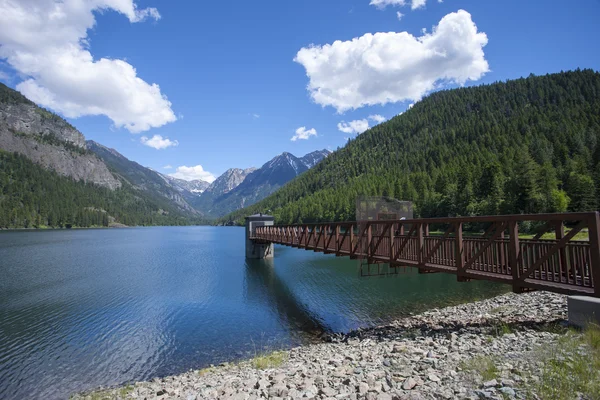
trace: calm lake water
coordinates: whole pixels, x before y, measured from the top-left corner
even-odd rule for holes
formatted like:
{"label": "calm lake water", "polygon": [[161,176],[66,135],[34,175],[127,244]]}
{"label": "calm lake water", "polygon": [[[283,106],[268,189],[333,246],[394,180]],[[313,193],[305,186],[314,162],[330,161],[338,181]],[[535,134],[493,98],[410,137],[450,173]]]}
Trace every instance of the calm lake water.
{"label": "calm lake water", "polygon": [[346,331],[451,303],[490,296],[506,291],[506,287],[484,282],[457,283],[454,276],[442,274],[412,274],[383,278],[360,278],[357,261],[277,245],[274,259],[269,261],[246,261],[244,255],[244,228],[188,227],[158,227],[107,230],[29,231],[0,233],[0,399],[65,398],[77,391],[174,374],[252,355],[262,348],[282,348],[304,343],[320,331]]}

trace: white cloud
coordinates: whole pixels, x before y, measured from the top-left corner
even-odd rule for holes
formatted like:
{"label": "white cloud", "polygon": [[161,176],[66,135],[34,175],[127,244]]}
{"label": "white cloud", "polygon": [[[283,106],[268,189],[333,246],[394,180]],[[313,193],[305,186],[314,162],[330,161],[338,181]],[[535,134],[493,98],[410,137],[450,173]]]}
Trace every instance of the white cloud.
{"label": "white cloud", "polygon": [[346,41],[339,41],[321,46],[313,45],[301,49],[293,60],[304,66],[309,80],[307,88],[313,100],[323,106],[333,106],[340,112],[365,106],[410,100],[417,101],[429,92],[448,83],[464,84],[481,78],[489,69],[483,50],[488,40],[485,33],[479,32],[469,13],[463,10],[445,15],[431,33],[416,37],[406,32],[367,33],[361,37]]}
{"label": "white cloud", "polygon": [[149,147],[154,148],[158,150],[165,149],[171,147],[178,146],[179,144],[177,140],[172,141],[168,138],[164,138],[160,135],[154,135],[151,139],[143,135],[140,139],[141,143]]}
{"label": "white cloud", "polygon": [[150,84],[138,77],[136,69],[124,60],[105,58],[95,59],[90,51],[88,31],[96,25],[95,13],[110,10],[123,14],[133,23],[149,19],[159,20],[160,15],[155,8],[138,9],[133,0],[24,0],[18,1],[0,0],[0,59],[5,59],[9,65],[25,78],[16,88],[33,101],[61,113],[67,117],[74,118],[86,115],[104,115],[111,119],[116,127],[124,127],[134,133],[162,126],[177,119],[168,100],[157,84]]}
{"label": "white cloud", "polygon": [[163,169],[168,170],[172,169],[173,167],[170,165],[166,165],[162,167]]}
{"label": "white cloud", "polygon": [[338,130],[345,133],[351,133],[358,134],[362,133],[368,129],[369,129],[369,124],[367,119],[363,119],[359,120],[355,120],[348,122],[343,121],[337,124]]}
{"label": "white cloud", "polygon": [[368,118],[373,121],[377,123],[378,124],[383,122],[386,121],[386,118],[378,114],[373,114],[375,115],[370,115]]}
{"label": "white cloud", "polygon": [[0,72],[0,80],[8,81],[9,79],[9,75],[3,71],[1,69]]}
{"label": "white cloud", "polygon": [[312,136],[317,136],[317,131],[313,128],[307,130],[304,126],[296,129],[294,136],[291,139],[291,141],[302,140],[306,140],[310,138]]}
{"label": "white cloud", "polygon": [[397,18],[400,21],[404,15],[404,14],[398,11],[396,12]]}
{"label": "white cloud", "polygon": [[188,181],[197,180],[199,179],[207,182],[212,183],[216,178],[211,172],[205,171],[201,165],[191,166],[192,167],[185,166],[181,166],[176,168],[176,172],[168,175],[170,176]]}
{"label": "white cloud", "polygon": [[426,3],[426,0],[371,0],[370,5],[376,6],[377,8],[382,9],[388,6],[405,6],[410,3],[411,9],[413,10],[424,7]]}
{"label": "white cloud", "polygon": [[260,115],[255,113],[253,114],[252,115],[254,119],[259,119],[260,117]]}

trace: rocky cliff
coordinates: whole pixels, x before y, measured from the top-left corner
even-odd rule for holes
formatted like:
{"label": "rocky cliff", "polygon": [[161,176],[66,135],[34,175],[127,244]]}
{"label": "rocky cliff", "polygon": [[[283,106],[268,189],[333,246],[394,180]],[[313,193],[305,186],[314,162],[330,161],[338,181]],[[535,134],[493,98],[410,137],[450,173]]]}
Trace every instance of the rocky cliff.
{"label": "rocky cliff", "polygon": [[65,120],[39,107],[12,89],[0,84],[0,150],[19,153],[36,163],[61,175],[88,183],[92,183],[107,187],[114,190],[121,187],[121,182],[114,176],[100,159],[86,150],[84,136]]}

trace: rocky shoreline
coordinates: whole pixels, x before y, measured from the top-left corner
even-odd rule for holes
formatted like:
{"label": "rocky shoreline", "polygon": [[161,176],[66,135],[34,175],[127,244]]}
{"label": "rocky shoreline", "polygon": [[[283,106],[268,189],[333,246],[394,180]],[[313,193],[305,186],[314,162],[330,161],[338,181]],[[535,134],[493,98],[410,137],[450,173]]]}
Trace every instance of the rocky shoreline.
{"label": "rocky shoreline", "polygon": [[567,312],[566,296],[542,292],[532,292],[518,295],[511,293],[485,300],[441,309],[435,309],[376,328],[359,330],[346,335],[330,335],[326,342],[304,346],[251,360],[219,366],[117,388],[77,395],[75,399],[126,398],[131,399],[240,399],[278,398],[391,400],[396,399],[510,399],[539,398],[531,388],[540,383],[541,353],[556,346],[565,331]]}

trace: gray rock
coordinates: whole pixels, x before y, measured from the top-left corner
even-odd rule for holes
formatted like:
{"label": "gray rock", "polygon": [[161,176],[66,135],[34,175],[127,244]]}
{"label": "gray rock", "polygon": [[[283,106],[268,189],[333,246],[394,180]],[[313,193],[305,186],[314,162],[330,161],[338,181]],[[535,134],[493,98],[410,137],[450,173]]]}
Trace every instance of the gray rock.
{"label": "gray rock", "polygon": [[498,383],[496,379],[492,379],[492,380],[487,381],[482,384],[483,389],[484,388],[488,388],[495,387],[499,384]]}
{"label": "gray rock", "polygon": [[402,389],[406,390],[410,390],[414,388],[417,384],[417,381],[411,377],[408,377],[404,382],[402,386]]}

